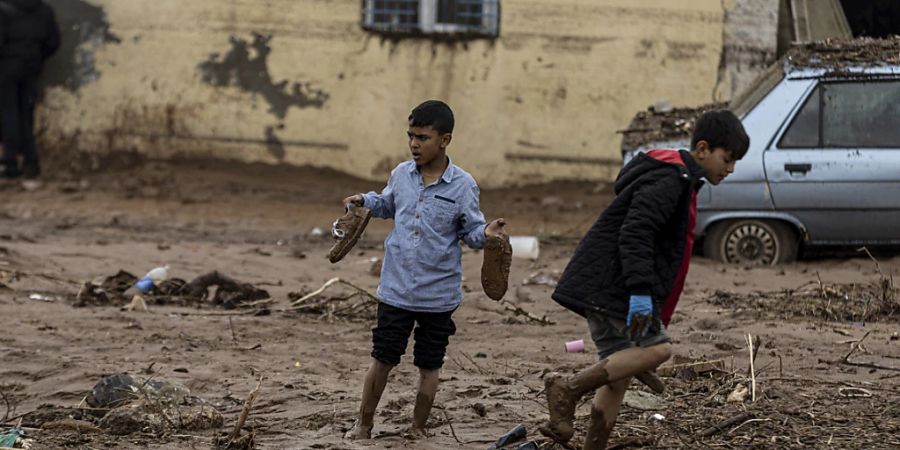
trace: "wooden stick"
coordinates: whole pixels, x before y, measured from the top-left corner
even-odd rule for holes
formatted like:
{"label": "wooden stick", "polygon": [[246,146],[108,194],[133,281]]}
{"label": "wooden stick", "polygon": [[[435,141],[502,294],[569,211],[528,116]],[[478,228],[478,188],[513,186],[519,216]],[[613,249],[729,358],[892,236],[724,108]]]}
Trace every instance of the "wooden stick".
{"label": "wooden stick", "polygon": [[[376,302],[376,304],[380,300],[374,295],[370,293],[366,290],[338,277],[330,279],[318,289],[298,299],[291,302],[292,307],[296,307],[304,304],[323,293],[328,288],[337,283],[343,284],[354,289],[363,295]],[[293,308],[289,308],[285,310],[290,310]]]}
{"label": "wooden stick", "polygon": [[291,302],[291,306],[297,306],[301,305],[314,298],[326,290],[326,289],[341,280],[338,276],[330,279],[322,286],[318,289],[298,299]]}
{"label": "wooden stick", "polygon": [[750,410],[722,421],[698,433],[702,437],[707,437],[722,431],[726,428],[739,422],[743,422],[753,417],[753,414]]}
{"label": "wooden stick", "polygon": [[240,434],[240,432],[246,421],[255,398],[261,385],[262,377],[261,375],[260,378],[256,386],[249,394],[242,409],[234,429],[229,437],[225,448],[230,447],[233,442]]}
{"label": "wooden stick", "polygon": [[502,299],[498,301],[506,310],[511,312],[518,316],[523,316],[532,321],[539,323],[543,325],[554,325],[556,323],[546,318],[546,316],[539,317],[525,310],[518,306],[513,304],[507,300]]}
{"label": "wooden stick", "polygon": [[756,398],[756,382],[754,364],[754,355],[752,334],[747,334],[747,340],[749,348],[750,364],[751,386],[751,399],[755,404]]}
{"label": "wooden stick", "polygon": [[865,340],[872,330],[870,330],[865,333],[863,337],[857,341],[853,346],[852,344],[850,351],[842,358],[841,363],[849,363],[849,357],[857,350],[858,350],[863,341]]}

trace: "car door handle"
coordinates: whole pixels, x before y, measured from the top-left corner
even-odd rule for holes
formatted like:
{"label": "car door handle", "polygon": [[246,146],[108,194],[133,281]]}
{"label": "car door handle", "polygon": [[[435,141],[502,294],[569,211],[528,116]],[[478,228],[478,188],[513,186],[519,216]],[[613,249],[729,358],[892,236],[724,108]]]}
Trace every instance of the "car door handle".
{"label": "car door handle", "polygon": [[805,173],[810,171],[812,167],[811,163],[791,164],[784,164],[785,171],[790,172],[800,172]]}

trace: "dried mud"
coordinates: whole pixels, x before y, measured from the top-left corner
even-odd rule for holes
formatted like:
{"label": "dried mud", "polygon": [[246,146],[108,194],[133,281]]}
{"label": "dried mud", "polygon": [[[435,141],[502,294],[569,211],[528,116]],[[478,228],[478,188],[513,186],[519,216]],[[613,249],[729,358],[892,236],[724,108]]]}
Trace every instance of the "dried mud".
{"label": "dried mud", "polygon": [[[373,220],[353,251],[337,265],[327,263],[330,240],[312,229],[327,230],[348,194],[382,186],[328,173],[204,162],[171,164],[147,162],[118,170],[47,180],[39,189],[25,190],[18,184],[0,184],[0,303],[6,332],[1,336],[0,417],[4,425],[14,425],[22,414],[39,414],[41,405],[69,408],[43,421],[69,419],[97,423],[81,402],[99,377],[116,373],[147,373],[183,384],[223,415],[222,428],[185,432],[134,433],[123,436],[58,428],[42,429],[34,420],[26,432],[38,448],[210,448],[220,435],[233,429],[248,394],[262,376],[262,384],[244,427],[257,448],[380,449],[485,448],[520,422],[544,448],[556,448],[536,432],[547,416],[542,377],[551,371],[571,374],[596,362],[594,353],[565,353],[564,342],[590,338],[584,321],[550,301],[552,279],[539,282],[535,274],[559,274],[582,234],[610,199],[608,191],[595,185],[571,183],[483,192],[482,201],[487,217],[506,217],[510,234],[537,234],[542,240],[540,260],[513,259],[506,305],[489,300],[480,287],[481,252],[466,250],[463,255],[465,300],[454,316],[458,330],[450,345],[426,438],[412,441],[402,435],[411,424],[418,373],[407,356],[393,372],[375,418],[374,439],[352,443],[342,439],[358,412],[363,377],[370,361],[372,313],[340,314],[331,305],[372,305],[356,288],[337,283],[310,301],[320,308],[307,312],[292,310],[294,303],[337,277],[367,292],[374,292],[379,279],[370,272],[391,222]],[[900,269],[900,257],[880,256],[880,273],[866,256],[853,258],[808,260],[779,268],[744,269],[696,259],[669,331],[674,340],[675,362],[722,360],[707,372],[673,371],[657,410],[625,406],[609,441],[613,448],[641,445],[657,448],[882,448],[900,445],[900,368],[897,312],[884,311],[861,324],[855,309],[844,315],[797,314],[785,306],[808,294],[813,301],[820,279],[827,292],[848,293],[847,286],[873,286]],[[120,302],[74,307],[69,301],[89,281],[124,272],[139,275],[161,264],[170,264],[173,277],[188,280],[215,269],[270,293],[269,315],[257,316],[254,308],[226,310],[209,304],[149,303],[147,312],[122,310]],[[584,440],[589,401],[577,408],[575,445]],[[505,306],[516,306],[556,324],[548,325],[516,316]],[[756,396],[727,401],[739,384],[750,389],[755,379]],[[759,337],[752,378],[746,334]],[[535,209],[549,194],[570,201]],[[715,301],[715,292],[730,292],[729,302]],[[782,304],[784,313],[758,314]],[[131,190],[116,189],[125,183],[137,186]]]}

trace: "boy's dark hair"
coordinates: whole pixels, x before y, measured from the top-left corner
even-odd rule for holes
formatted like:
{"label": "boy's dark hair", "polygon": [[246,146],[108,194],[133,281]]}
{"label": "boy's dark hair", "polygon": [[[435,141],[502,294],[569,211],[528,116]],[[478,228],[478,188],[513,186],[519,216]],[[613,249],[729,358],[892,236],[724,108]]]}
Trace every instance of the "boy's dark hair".
{"label": "boy's dark hair", "polygon": [[453,112],[447,104],[441,101],[435,100],[428,100],[415,107],[412,111],[408,118],[410,126],[421,127],[431,126],[440,134],[452,133],[454,126],[454,119]]}
{"label": "boy's dark hair", "polygon": [[744,157],[749,147],[750,140],[739,118],[729,110],[716,110],[706,112],[696,121],[691,141],[692,151],[700,140],[706,141],[711,149],[721,147],[730,152],[733,159],[738,160]]}

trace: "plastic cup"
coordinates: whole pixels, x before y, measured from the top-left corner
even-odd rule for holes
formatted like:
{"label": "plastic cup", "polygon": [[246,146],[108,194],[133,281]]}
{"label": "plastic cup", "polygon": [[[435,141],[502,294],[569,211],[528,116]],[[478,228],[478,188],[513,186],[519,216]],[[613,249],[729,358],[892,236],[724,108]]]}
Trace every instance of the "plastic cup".
{"label": "plastic cup", "polygon": [[510,243],[513,252],[512,256],[516,258],[522,258],[536,260],[539,255],[539,242],[537,238],[533,236],[510,236]]}
{"label": "plastic cup", "polygon": [[565,343],[566,352],[572,353],[583,352],[585,347],[584,341],[580,338],[579,340],[571,341]]}

